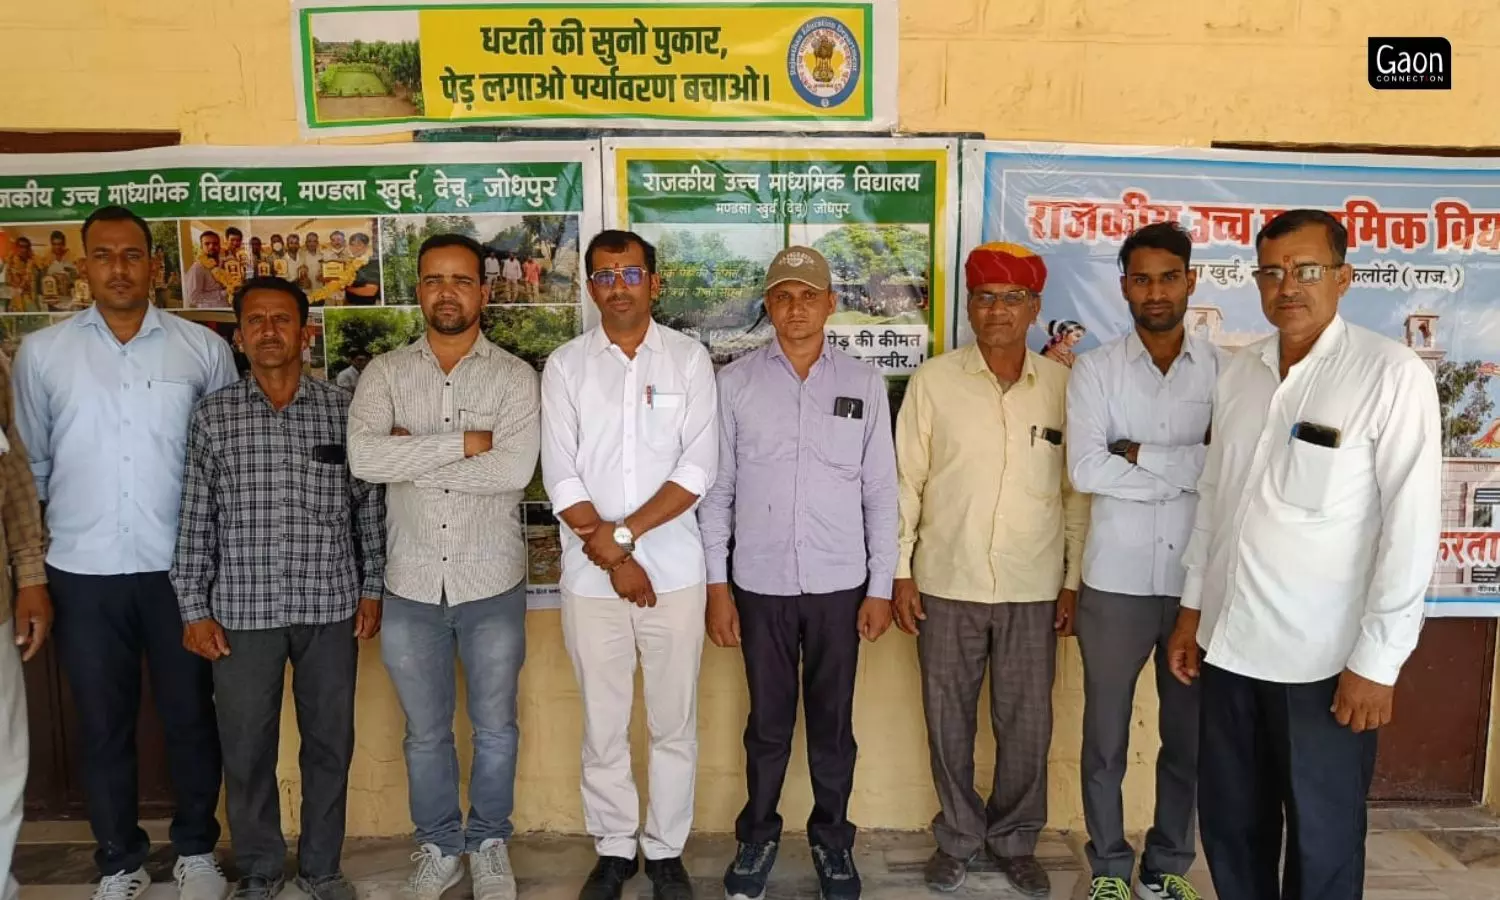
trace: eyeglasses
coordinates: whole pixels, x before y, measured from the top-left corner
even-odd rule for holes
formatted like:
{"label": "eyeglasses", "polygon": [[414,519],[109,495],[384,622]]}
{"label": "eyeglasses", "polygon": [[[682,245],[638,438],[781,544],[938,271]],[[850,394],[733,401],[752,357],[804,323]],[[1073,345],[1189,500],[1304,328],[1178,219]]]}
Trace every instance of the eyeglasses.
{"label": "eyeglasses", "polygon": [[1031,299],[1033,295],[1029,290],[1018,289],[999,293],[984,291],[972,294],[970,299],[982,308],[989,308],[994,306],[998,300],[1008,307],[1020,306]]}
{"label": "eyeglasses", "polygon": [[594,272],[590,277],[590,281],[597,287],[607,289],[614,287],[618,280],[628,287],[637,287],[643,282],[645,275],[645,270],[638,266],[630,266],[619,269],[607,269]]}
{"label": "eyeglasses", "polygon": [[[1320,283],[1327,272],[1336,270],[1342,266],[1308,263],[1294,266],[1291,271],[1298,284],[1310,285]],[[1261,286],[1273,286],[1282,284],[1288,271],[1281,266],[1263,266],[1252,270],[1253,277]]]}

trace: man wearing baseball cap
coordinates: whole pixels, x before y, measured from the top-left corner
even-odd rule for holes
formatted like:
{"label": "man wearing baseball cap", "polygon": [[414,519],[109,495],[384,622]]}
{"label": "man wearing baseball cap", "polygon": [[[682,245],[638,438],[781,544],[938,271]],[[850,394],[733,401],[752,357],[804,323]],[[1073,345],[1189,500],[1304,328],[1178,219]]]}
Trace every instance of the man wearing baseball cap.
{"label": "man wearing baseball cap", "polygon": [[[1036,898],[1049,895],[1049,878],[1034,856],[1038,835],[1047,822],[1047,758],[1052,728],[1051,696],[1057,636],[1071,634],[1088,514],[1087,497],[1073,492],[1064,465],[1067,368],[1027,349],[1027,332],[1038,316],[1047,269],[1042,259],[1021,246],[1003,243],[982,245],[966,262],[967,310],[976,343],[929,360],[912,375],[897,422],[900,498],[900,543],[894,591],[895,616],[900,629],[916,635],[934,785],[941,805],[932,827],[939,847],[926,865],[925,878],[931,888],[950,893],[963,884],[970,861],[987,848],[1017,891]],[[991,795],[985,803],[974,789],[976,709],[986,668],[990,671],[991,719],[997,746]]]}
{"label": "man wearing baseball cap", "polygon": [[738,853],[724,876],[729,900],[753,900],[763,896],[781,836],[782,820],[777,811],[796,719],[800,660],[814,806],[806,827],[824,900],[857,900],[862,889],[852,853],[855,828],[846,818],[856,759],[852,709],[860,637],[875,641],[891,624],[890,590],[896,564],[897,514],[896,465],[885,382],[878,370],[831,347],[823,330],[836,305],[827,261],[814,249],[792,246],[777,255],[766,274],[765,309],[777,335],[772,342],[726,366],[718,375],[720,438],[718,475],[698,508],[708,573],[707,633],[716,646],[742,646],[751,703],[745,735],[748,800],[736,823]]}

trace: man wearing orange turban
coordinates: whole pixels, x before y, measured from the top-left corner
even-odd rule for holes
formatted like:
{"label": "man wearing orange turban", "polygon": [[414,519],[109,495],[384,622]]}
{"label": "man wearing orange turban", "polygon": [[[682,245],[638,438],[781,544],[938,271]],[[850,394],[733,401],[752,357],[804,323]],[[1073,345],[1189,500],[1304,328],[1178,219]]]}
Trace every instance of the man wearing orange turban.
{"label": "man wearing orange turban", "polygon": [[[973,251],[964,265],[975,344],[929,360],[912,376],[897,421],[901,529],[894,603],[898,626],[917,637],[933,778],[941,808],[932,826],[939,847],[925,867],[928,886],[948,893],[963,884],[970,861],[987,847],[1012,885],[1029,897],[1049,896],[1049,878],[1034,855],[1038,837],[1047,820],[1047,757],[1052,731],[1051,692],[1058,634],[1071,634],[1088,514],[1087,497],[1073,492],[1064,466],[1066,367],[1029,350],[1025,340],[1040,311],[1047,266],[1039,256],[1015,244],[986,244]],[[990,670],[991,714],[997,744],[992,791],[986,804],[974,790],[975,715],[986,667]]]}

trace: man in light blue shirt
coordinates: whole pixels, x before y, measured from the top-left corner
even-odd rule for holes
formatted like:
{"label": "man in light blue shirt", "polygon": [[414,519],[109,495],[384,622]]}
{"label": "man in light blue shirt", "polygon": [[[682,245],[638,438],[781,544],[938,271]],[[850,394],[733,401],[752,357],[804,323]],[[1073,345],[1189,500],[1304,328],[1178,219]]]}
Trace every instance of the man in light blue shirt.
{"label": "man in light blue shirt", "polygon": [[1068,470],[1076,489],[1093,495],[1076,626],[1085,673],[1084,737],[1081,760],[1085,815],[1090,840],[1085,849],[1093,871],[1092,899],[1113,900],[1129,896],[1136,855],[1125,836],[1121,795],[1136,681],[1148,658],[1155,652],[1162,746],[1158,757],[1155,820],[1146,837],[1137,895],[1145,900],[1185,900],[1199,896],[1184,877],[1195,857],[1194,818],[1199,717],[1198,688],[1179,683],[1169,672],[1167,643],[1175,625],[1185,577],[1181,559],[1192,532],[1197,502],[1196,485],[1204,465],[1219,356],[1213,344],[1186,334],[1183,322],[1196,281],[1190,265],[1191,239],[1177,224],[1165,223],[1143,227],[1128,238],[1120,251],[1121,289],[1136,327],[1128,334],[1077,358],[1068,384]]}
{"label": "man in light blue shirt", "polygon": [[94,212],[83,225],[84,267],[95,302],[91,308],[25,339],[14,364],[17,417],[51,536],[46,566],[56,611],[55,638],[78,713],[85,789],[101,879],[95,900],[136,900],[151,882],[144,869],[150,841],[138,824],[136,723],[140,704],[142,655],[149,664],[177,806],[170,834],[179,857],[174,872],[183,900],[221,900],[227,887],[212,854],[220,831],[216,816],[221,769],[209,664],[182,647],[182,623],[168,573],[173,559],[189,417],[196,401],[236,380],[230,347],[210,329],[165,313],[150,304],[151,238],[146,222],[124,208],[106,206]]}

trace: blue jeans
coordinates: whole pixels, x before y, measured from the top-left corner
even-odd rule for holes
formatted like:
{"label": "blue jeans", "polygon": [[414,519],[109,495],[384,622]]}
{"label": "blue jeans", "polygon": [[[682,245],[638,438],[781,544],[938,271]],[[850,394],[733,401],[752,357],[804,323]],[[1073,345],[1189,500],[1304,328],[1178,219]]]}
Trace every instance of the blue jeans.
{"label": "blue jeans", "polygon": [[[447,856],[477,850],[486,839],[511,837],[518,738],[516,699],[519,673],[525,658],[525,581],[500,595],[457,605],[421,603],[391,595],[385,600],[382,633],[382,655],[407,720],[403,749],[408,771],[410,810],[418,844],[433,843]],[[465,672],[468,713],[474,732],[467,829],[459,805],[459,766],[453,730],[456,701],[455,648]]]}

